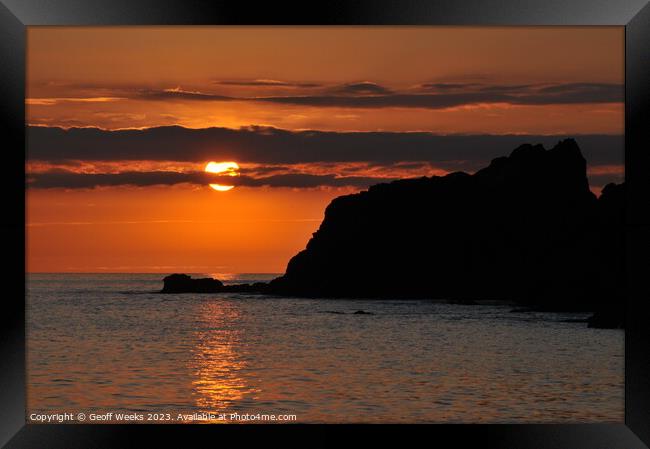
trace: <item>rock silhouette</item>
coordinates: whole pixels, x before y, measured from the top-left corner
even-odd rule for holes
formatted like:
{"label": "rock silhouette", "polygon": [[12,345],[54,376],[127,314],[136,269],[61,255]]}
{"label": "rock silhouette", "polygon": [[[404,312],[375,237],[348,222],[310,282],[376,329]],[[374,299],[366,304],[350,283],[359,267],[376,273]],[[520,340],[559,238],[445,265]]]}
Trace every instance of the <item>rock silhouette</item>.
{"label": "rock silhouette", "polygon": [[291,259],[283,276],[270,282],[268,293],[320,297],[456,298],[461,300],[504,299],[547,310],[597,310],[621,306],[623,271],[623,225],[624,185],[607,185],[599,199],[589,190],[585,161],[574,139],[566,139],[547,151],[540,145],[521,145],[508,156],[492,160],[489,166],[471,175],[459,172],[444,176],[402,180],[372,186],[366,191],[334,199],[327,208],[323,222],[303,250]]}
{"label": "rock silhouette", "polygon": [[263,293],[267,288],[268,284],[264,283],[224,285],[221,281],[211,278],[207,278],[193,279],[189,276],[185,274],[173,274],[163,278],[164,286],[160,293],[216,293],[225,292],[248,293]]}
{"label": "rock silhouette", "polygon": [[218,280],[210,278],[194,279],[185,274],[173,274],[163,278],[164,285],[161,293],[210,293],[218,291],[223,287],[223,283]]}
{"label": "rock silhouette", "polygon": [[355,315],[373,315],[373,313],[371,312],[367,312],[362,310],[358,310],[352,313]]}

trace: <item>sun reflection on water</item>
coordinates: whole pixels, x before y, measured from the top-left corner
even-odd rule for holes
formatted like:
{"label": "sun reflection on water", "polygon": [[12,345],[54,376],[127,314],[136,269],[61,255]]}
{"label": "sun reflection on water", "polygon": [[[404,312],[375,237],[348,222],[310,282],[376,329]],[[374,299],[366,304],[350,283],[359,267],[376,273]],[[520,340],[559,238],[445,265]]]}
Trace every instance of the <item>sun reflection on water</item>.
{"label": "sun reflection on water", "polygon": [[202,318],[210,325],[203,327],[207,329],[196,333],[196,346],[192,351],[190,366],[193,376],[192,385],[196,404],[203,412],[222,413],[227,411],[234,403],[257,391],[246,384],[241,372],[246,368],[246,362],[238,355],[239,332],[232,330],[231,322],[239,322],[239,310],[219,302],[206,303],[202,305]]}

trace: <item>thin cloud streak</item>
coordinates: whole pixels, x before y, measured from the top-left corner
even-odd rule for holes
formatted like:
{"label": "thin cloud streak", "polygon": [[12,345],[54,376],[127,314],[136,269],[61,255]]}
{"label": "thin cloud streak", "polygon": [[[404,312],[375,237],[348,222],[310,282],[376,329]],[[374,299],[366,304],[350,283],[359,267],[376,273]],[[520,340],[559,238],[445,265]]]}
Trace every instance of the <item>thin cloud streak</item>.
{"label": "thin cloud streak", "polygon": [[126,100],[129,98],[123,97],[62,97],[58,98],[30,98],[26,99],[26,105],[53,106],[58,104],[67,102],[74,103],[101,103],[112,102]]}
{"label": "thin cloud streak", "polygon": [[322,84],[310,82],[294,82],[266,79],[257,79],[253,80],[218,80],[214,81],[214,84],[230,86],[247,87],[278,87],[301,88],[317,88],[322,86]]}

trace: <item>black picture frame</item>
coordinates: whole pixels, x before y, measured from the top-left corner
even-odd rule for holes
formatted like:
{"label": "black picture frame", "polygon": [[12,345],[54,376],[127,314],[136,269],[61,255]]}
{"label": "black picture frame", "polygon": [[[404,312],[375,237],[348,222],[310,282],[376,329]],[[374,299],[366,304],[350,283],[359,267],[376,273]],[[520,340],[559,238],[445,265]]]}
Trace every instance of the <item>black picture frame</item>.
{"label": "black picture frame", "polygon": [[[650,446],[650,333],[646,302],[650,300],[650,260],[646,257],[650,246],[650,121],[650,6],[646,0],[466,0],[448,1],[333,0],[298,4],[269,2],[257,4],[230,1],[170,0],[0,0],[0,120],[6,166],[0,179],[3,210],[0,216],[3,245],[3,283],[0,319],[0,443],[12,448],[141,447],[174,445],[187,448],[196,437],[218,445],[241,445],[258,438],[286,446],[332,446],[346,442],[351,436],[362,437],[365,444],[383,443],[402,444],[417,440],[452,447],[573,448],[634,449]],[[267,426],[121,425],[34,425],[25,423],[25,150],[25,70],[26,26],[40,25],[241,25],[613,25],[625,27],[626,76],[625,81],[625,176],[628,187],[626,236],[627,304],[625,340],[625,424],[473,425],[326,426],[318,425]]]}

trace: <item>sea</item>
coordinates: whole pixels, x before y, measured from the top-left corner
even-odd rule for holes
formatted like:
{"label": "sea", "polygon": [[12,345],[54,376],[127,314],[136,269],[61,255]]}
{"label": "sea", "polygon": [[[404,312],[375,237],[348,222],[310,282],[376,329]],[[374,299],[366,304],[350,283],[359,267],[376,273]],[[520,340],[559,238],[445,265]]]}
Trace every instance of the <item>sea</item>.
{"label": "sea", "polygon": [[[27,418],[33,422],[47,422],[46,417],[66,413],[71,423],[123,422],[123,414],[131,414],[135,422],[154,423],[200,422],[205,423],[266,422],[335,423],[557,423],[624,422],[624,331],[592,329],[583,321],[589,313],[546,313],[519,311],[508,304],[473,305],[421,300],[316,299],[237,294],[160,294],[163,274],[27,274]],[[219,274],[226,284],[267,281],[278,274]]]}

